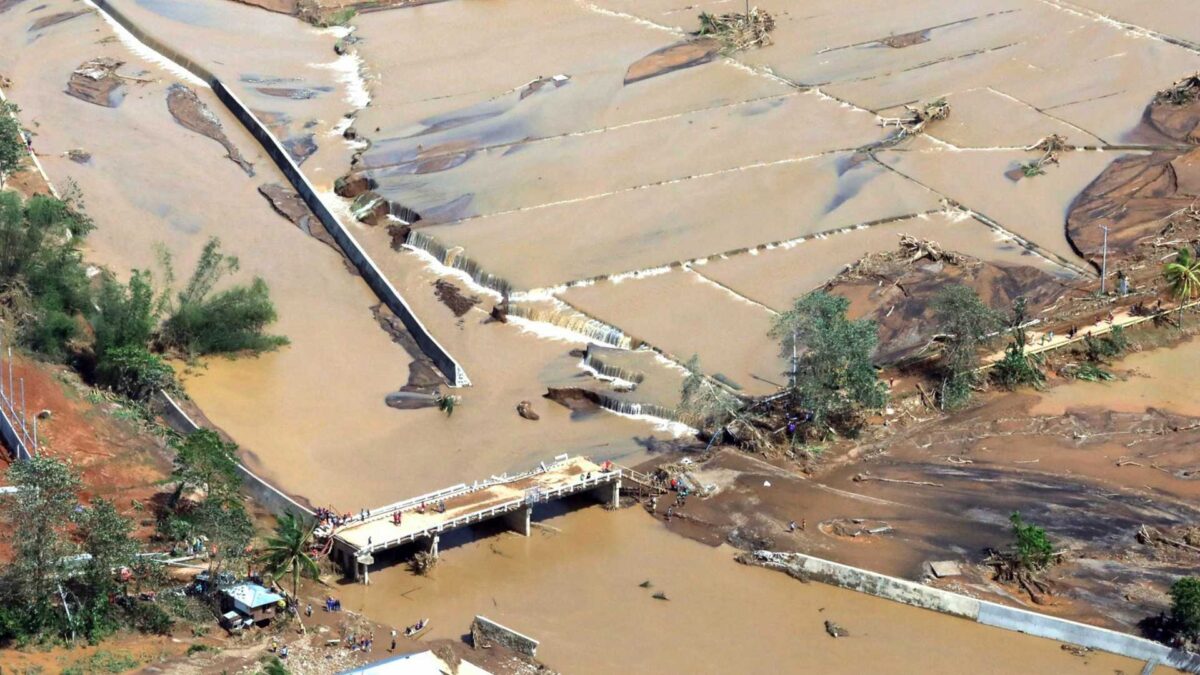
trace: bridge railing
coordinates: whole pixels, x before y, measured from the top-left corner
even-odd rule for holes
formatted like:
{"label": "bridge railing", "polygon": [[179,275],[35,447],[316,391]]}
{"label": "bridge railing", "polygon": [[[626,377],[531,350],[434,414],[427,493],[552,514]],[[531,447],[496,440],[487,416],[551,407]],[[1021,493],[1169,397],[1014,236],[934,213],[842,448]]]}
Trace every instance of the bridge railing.
{"label": "bridge railing", "polygon": [[376,509],[370,509],[370,515],[364,520],[356,520],[346,525],[342,526],[341,530],[351,529],[367,523],[390,519],[394,513],[412,510],[418,507],[423,503],[427,504],[488,489],[497,485],[507,484],[544,473],[560,466],[571,460],[568,454],[557,455],[548,465],[544,462],[534,469],[510,476],[508,474],[494,475],[483,481],[477,481],[471,485],[461,484],[409,499]]}
{"label": "bridge railing", "polygon": [[484,521],[538,502],[545,502],[606,484],[620,478],[621,472],[615,469],[611,471],[598,471],[577,481],[547,489],[538,487],[530,488],[519,498],[464,514],[420,530],[414,531],[358,549],[362,553],[389,549],[459,528],[472,523]]}

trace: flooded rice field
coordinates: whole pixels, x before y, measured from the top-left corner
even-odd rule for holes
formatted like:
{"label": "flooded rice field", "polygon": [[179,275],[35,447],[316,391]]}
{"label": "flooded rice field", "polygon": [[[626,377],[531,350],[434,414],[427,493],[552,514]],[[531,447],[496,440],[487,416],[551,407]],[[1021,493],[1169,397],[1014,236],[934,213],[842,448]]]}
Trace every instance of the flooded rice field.
{"label": "flooded rice field", "polygon": [[[894,252],[906,233],[972,258],[970,271],[927,264],[908,278],[917,307],[948,279],[971,284],[998,307],[1028,291],[1051,319],[1058,293],[1091,291],[1098,270],[1077,252],[1096,248],[1065,223],[1079,195],[1120,160],[1185,150],[1192,137],[1143,133],[1156,92],[1200,68],[1190,4],[1096,0],[974,0],[967,3],[779,0],[770,47],[724,56],[712,41],[689,41],[699,11],[731,11],[726,1],[687,6],[665,0],[439,2],[360,14],[345,28],[322,28],[234,1],[112,0],[134,22],[215,73],[267,123],[420,319],[472,379],[453,416],[413,401],[448,386],[290,194],[284,177],[205,85],[146,49],[78,1],[1,2],[1,70],[55,185],[77,185],[98,228],[89,238],[89,260],[120,273],[155,267],[160,247],[187,271],[210,236],[269,284],[289,347],[259,357],[178,364],[186,392],[209,420],[241,444],[250,467],[301,500],[347,512],[533,465],[563,452],[634,464],[696,443],[679,425],[639,414],[648,403],[667,413],[677,402],[683,361],[697,354],[704,371],[750,395],[772,393],[785,379],[786,362],[766,334],[774,316],[869,253]],[[403,625],[431,615],[434,637],[458,638],[478,612],[541,638],[546,661],[571,673],[643,668],[755,672],[801,661],[827,671],[1018,672],[1130,672],[1141,666],[1104,655],[1072,656],[1059,646],[732,564],[731,550],[664,535],[666,529],[634,508],[612,513],[593,508],[549,513],[534,536],[444,540],[445,560],[428,580],[392,563],[342,592],[373,617]],[[837,465],[817,482],[771,467],[713,466],[725,497],[696,508],[703,527],[685,534],[715,544],[758,520],[777,531],[789,520],[892,519],[899,534],[879,546],[805,534],[805,549],[911,578],[934,556],[972,559],[1003,530],[1006,513],[1041,503],[1038,518],[1067,515],[1055,530],[1080,553],[1076,583],[1053,612],[1091,620],[1120,593],[1135,600],[1107,622],[1131,631],[1140,611],[1162,605],[1162,585],[1178,566],[1170,560],[1140,577],[1104,547],[1127,546],[1138,521],[1169,527],[1195,517],[1190,436],[1173,436],[1165,456],[1119,463],[1146,450],[1140,434],[1175,428],[1152,410],[1199,416],[1182,378],[1195,346],[1131,356],[1125,381],[1053,388],[1036,398],[1004,402],[851,456],[883,459],[871,470],[899,481],[936,477],[935,490],[855,478],[862,467]],[[835,283],[859,315],[881,319],[885,358],[925,342],[929,325],[901,310],[910,290],[863,278]],[[951,116],[910,139],[895,135],[905,107],[942,98],[952,106]],[[1040,140],[1056,133],[1075,145],[1039,174],[1023,172]],[[782,472],[801,485],[785,499],[759,493]],[[354,199],[387,206],[367,223],[352,219]],[[829,642],[820,622],[835,615],[853,637]],[[1188,198],[1195,186],[1176,179],[1172,198]],[[647,579],[670,598],[664,602],[637,585]],[[982,582],[972,590],[1023,603]]]}
{"label": "flooded rice field", "polygon": [[[195,366],[179,365],[187,391],[212,422],[238,440],[253,468],[298,498],[354,510],[505,471],[522,470],[563,451],[639,460],[657,440],[673,437],[642,422],[597,412],[582,416],[541,398],[548,383],[581,373],[571,350],[586,344],[580,335],[570,342],[540,338],[513,325],[496,324],[481,328],[490,305],[461,320],[433,297],[435,276],[414,256],[394,257],[395,284],[410,285],[418,313],[455,352],[471,355],[466,364],[478,386],[464,392],[464,406],[451,420],[435,409],[395,410],[384,399],[408,381],[413,357],[380,328],[369,309],[379,301],[332,250],[279,216],[257,189],[263,183],[287,183],[257,146],[205,87],[189,84],[256,173],[250,179],[218,143],[175,122],[167,106],[168,89],[178,81],[171,73],[127,50],[98,15],[89,13],[46,29],[39,35],[46,57],[32,60],[12,51],[0,55],[0,71],[14,83],[9,91],[36,133],[34,146],[58,186],[77,183],[98,226],[89,239],[89,258],[123,275],[131,269],[155,269],[158,246],[172,253],[176,270],[189,270],[207,239],[214,236],[243,263],[238,278],[260,275],[268,282],[281,319],[273,328],[291,340],[290,347],[252,359],[211,359]],[[127,81],[129,92],[118,108],[99,107],[62,92],[72,70],[85,60],[108,55],[126,63],[119,72],[145,82]],[[0,31],[22,36],[35,17],[12,11],[0,17]],[[543,419],[534,424],[517,416],[514,408],[522,400],[533,400]],[[75,147],[89,151],[91,161],[81,165],[64,156]],[[40,10],[49,13],[77,4],[63,1]],[[303,33],[311,29],[286,17],[276,17]],[[511,370],[490,367],[497,359],[509,363]],[[335,460],[342,470],[329,472]]]}

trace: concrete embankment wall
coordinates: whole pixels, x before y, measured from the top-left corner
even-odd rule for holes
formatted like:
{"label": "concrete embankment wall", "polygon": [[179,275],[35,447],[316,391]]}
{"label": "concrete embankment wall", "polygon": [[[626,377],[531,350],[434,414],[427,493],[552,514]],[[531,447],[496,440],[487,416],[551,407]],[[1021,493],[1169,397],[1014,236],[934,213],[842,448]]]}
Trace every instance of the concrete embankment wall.
{"label": "concrete embankment wall", "polygon": [[483,648],[490,643],[496,643],[514,651],[535,658],[539,642],[520,633],[497,623],[485,617],[477,615],[474,619],[471,628],[472,639],[476,649]]}
{"label": "concrete embankment wall", "polygon": [[0,438],[3,442],[4,447],[8,448],[10,452],[10,457],[17,460],[24,460],[30,457],[28,450],[22,441],[21,436],[13,425],[16,417],[10,418],[8,414],[4,409],[4,405],[0,404]]}
{"label": "concrete embankment wall", "polygon": [[146,45],[208,83],[218,98],[261,145],[313,213],[318,217],[344,254],[357,269],[378,298],[399,317],[418,345],[453,386],[467,386],[471,383],[465,371],[449,353],[430,333],[350,232],[330,211],[311,184],[269,129],[213,73],[185,55],[146,32],[106,0],[91,0],[95,5]]}
{"label": "concrete embankment wall", "polygon": [[1073,644],[1149,662],[1156,662],[1187,672],[1200,673],[1200,656],[1128,634],[969,597],[917,583],[798,553],[776,553],[757,550],[754,554],[755,561],[763,566],[790,571],[803,577],[844,588],[974,621],[981,624]]}
{"label": "concrete embankment wall", "polygon": [[[313,518],[313,512],[254,473],[239,462],[237,468],[243,479],[243,487],[247,493],[274,515],[280,516],[288,512],[302,518]],[[171,428],[182,434],[189,434],[201,428],[178,404],[172,397],[165,392],[160,391],[157,399],[160,414]]]}

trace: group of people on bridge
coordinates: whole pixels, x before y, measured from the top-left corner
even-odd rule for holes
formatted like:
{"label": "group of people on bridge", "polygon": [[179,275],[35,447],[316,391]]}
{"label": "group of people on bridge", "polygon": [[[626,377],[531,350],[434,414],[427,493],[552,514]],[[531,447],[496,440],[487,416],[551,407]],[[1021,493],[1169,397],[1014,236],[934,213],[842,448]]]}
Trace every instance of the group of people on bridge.
{"label": "group of people on bridge", "polygon": [[[392,520],[393,524],[397,526],[401,525],[402,521],[402,511],[398,509],[393,513]],[[446,505],[444,500],[438,500],[433,507],[439,514],[446,512]],[[415,511],[421,515],[427,512],[427,503],[422,501]]]}

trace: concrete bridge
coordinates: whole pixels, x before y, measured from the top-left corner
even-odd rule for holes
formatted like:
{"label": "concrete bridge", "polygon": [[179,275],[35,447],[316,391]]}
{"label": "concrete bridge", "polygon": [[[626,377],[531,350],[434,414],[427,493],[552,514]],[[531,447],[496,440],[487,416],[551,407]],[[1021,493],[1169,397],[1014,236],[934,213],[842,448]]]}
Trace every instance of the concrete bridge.
{"label": "concrete bridge", "polygon": [[[441,534],[492,519],[501,519],[513,530],[525,536],[530,534],[532,505],[580,493],[590,493],[603,503],[617,506],[621,487],[622,470],[610,463],[603,466],[585,458],[560,455],[551,464],[543,463],[534,470],[513,476],[501,475],[470,485],[462,484],[371,510],[364,520],[355,515],[354,520],[335,529],[330,556],[356,579],[364,578],[375,553],[417,542],[427,546],[430,553],[436,557]],[[395,522],[396,513],[400,513],[400,523]],[[444,504],[444,511],[439,510],[438,504]]]}

